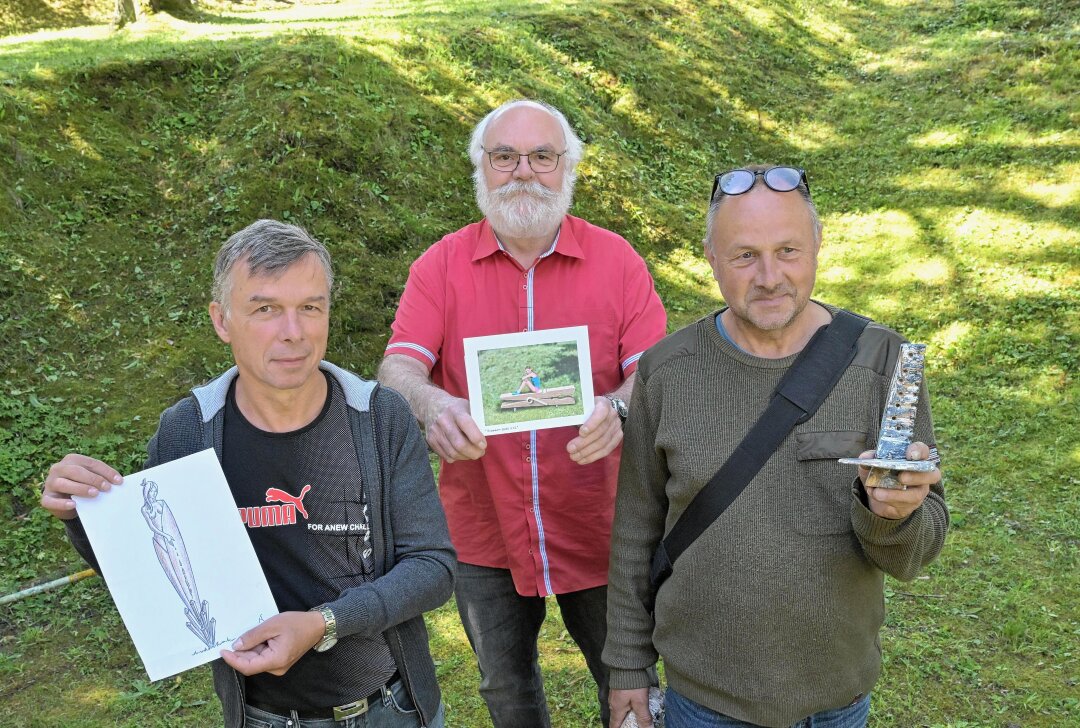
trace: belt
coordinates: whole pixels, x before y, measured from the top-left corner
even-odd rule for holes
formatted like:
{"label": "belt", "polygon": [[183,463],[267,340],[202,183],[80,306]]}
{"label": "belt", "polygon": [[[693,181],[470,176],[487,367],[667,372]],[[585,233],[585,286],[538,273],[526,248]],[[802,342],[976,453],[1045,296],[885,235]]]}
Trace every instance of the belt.
{"label": "belt", "polygon": [[323,708],[311,708],[299,710],[266,704],[259,701],[247,700],[247,704],[262,711],[287,718],[294,713],[299,720],[323,720],[330,719],[340,721],[352,717],[365,714],[369,708],[382,701],[382,695],[399,679],[399,675],[396,671],[387,682],[365,698],[342,705]]}

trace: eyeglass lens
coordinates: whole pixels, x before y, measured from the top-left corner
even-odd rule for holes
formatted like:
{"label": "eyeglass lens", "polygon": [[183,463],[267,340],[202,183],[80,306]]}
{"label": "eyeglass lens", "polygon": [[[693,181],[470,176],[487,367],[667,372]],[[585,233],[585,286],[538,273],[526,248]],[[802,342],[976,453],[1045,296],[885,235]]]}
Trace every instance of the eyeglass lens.
{"label": "eyeglass lens", "polygon": [[727,195],[739,195],[748,191],[754,186],[757,176],[761,175],[767,186],[775,191],[782,192],[794,190],[799,184],[802,178],[802,174],[798,169],[791,167],[774,167],[762,172],[753,172],[749,170],[734,170],[721,176],[718,187]]}
{"label": "eyeglass lens", "polygon": [[763,178],[768,186],[775,191],[790,191],[795,189],[799,185],[802,175],[800,171],[794,168],[788,167],[775,167],[766,171]]}
{"label": "eyeglass lens", "polygon": [[509,151],[498,151],[488,153],[493,168],[499,171],[514,171],[520,162],[520,157],[527,157],[530,166],[534,172],[550,172],[556,168],[561,155],[547,151],[539,151],[525,154]]}

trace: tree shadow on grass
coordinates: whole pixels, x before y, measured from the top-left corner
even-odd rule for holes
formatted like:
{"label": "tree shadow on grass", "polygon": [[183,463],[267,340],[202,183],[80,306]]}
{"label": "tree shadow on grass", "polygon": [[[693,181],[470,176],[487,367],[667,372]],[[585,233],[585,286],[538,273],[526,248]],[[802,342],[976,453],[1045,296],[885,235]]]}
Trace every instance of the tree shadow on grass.
{"label": "tree shadow on grass", "polygon": [[0,10],[0,37],[11,35],[28,33],[45,29],[55,29],[99,24],[107,22],[111,19],[111,10],[108,3],[100,0],[71,0],[61,3],[44,0],[5,0],[5,7]]}
{"label": "tree shadow on grass", "polygon": [[[597,2],[558,9],[502,8],[498,25],[470,13],[411,15],[385,37],[375,30],[335,38],[311,34],[172,42],[167,38],[52,41],[3,48],[10,82],[0,87],[0,337],[10,343],[1,377],[7,391],[33,389],[92,411],[89,426],[131,442],[147,438],[161,409],[229,363],[229,354],[207,325],[205,309],[212,256],[226,235],[262,216],[302,223],[331,247],[337,265],[330,358],[369,375],[378,364],[410,262],[439,237],[477,218],[465,148],[472,125],[495,104],[522,95],[537,95],[560,106],[589,141],[574,212],[628,237],[654,267],[663,265],[662,295],[685,305],[684,317],[698,316],[714,305],[679,267],[699,249],[710,179],[720,168],[762,159],[807,166],[827,223],[898,213],[913,229],[902,250],[891,250],[899,231],[887,229],[869,241],[856,229],[847,237],[849,277],[828,282],[829,301],[865,311],[887,301],[881,318],[914,337],[942,339],[938,396],[950,398],[938,420],[961,464],[988,457],[1003,472],[1013,441],[1032,451],[1054,430],[1075,438],[1059,413],[1076,401],[1077,301],[1067,286],[1075,266],[1076,200],[1014,192],[1013,177],[1070,183],[1078,145],[1068,125],[1075,106],[1059,92],[1067,61],[1065,4],[1045,1],[1014,11],[993,0],[911,6],[872,2],[825,4],[831,25],[817,24],[796,1],[773,4],[767,19],[755,5]],[[1029,226],[1031,239],[1013,249],[988,222],[965,234],[946,229],[972,212]],[[941,258],[946,273],[930,282],[889,279],[890,270],[908,265],[910,258]],[[1043,82],[1049,93],[1031,101],[1000,75]],[[992,281],[1012,267],[1033,269],[1014,286]],[[1060,275],[1056,283],[1033,281],[1042,267]],[[44,462],[59,456],[47,443],[34,455]],[[51,700],[56,687],[40,681],[40,701]],[[957,496],[978,513],[980,493]],[[1028,425],[1043,410],[1057,419]],[[981,477],[972,467],[960,477],[972,482]],[[993,433],[974,432],[985,421]]]}
{"label": "tree shadow on grass", "polygon": [[[898,209],[918,218],[929,208],[994,209],[1033,223],[1075,227],[1078,206],[1021,199],[995,183],[962,185],[994,165],[1053,168],[1076,153],[1076,145],[970,140],[950,149],[919,146],[918,137],[972,118],[1007,118],[1020,110],[1018,102],[982,92],[988,80],[977,77],[923,115],[912,114],[908,98],[941,85],[952,65],[995,51],[993,45],[975,33],[962,58],[926,56],[915,69],[867,71],[854,49],[889,50],[880,25],[902,25],[912,46],[949,13],[934,7],[906,20],[898,9],[880,5],[836,8],[832,29],[816,27],[795,2],[772,3],[769,16],[724,4],[689,9],[659,2],[506,10],[499,25],[475,24],[465,12],[409,15],[397,40],[299,35],[164,44],[161,39],[61,40],[36,44],[30,56],[60,53],[94,62],[41,78],[21,76],[0,97],[29,127],[53,130],[24,145],[25,132],[11,135],[42,167],[49,143],[86,151],[50,168],[62,178],[84,180],[72,198],[82,204],[51,222],[63,239],[82,240],[88,229],[104,240],[121,228],[138,240],[152,223],[200,240],[204,258],[227,231],[256,215],[289,215],[345,242],[368,267],[362,272],[346,264],[342,281],[357,288],[340,300],[352,322],[341,330],[360,369],[370,372],[378,360],[409,260],[445,233],[477,218],[464,150],[469,129],[494,103],[518,96],[538,96],[559,105],[590,143],[574,211],[629,238],[650,261],[668,261],[699,245],[709,181],[717,170],[754,159],[794,162],[807,167],[825,215]],[[1034,136],[1064,132],[1056,106],[1016,123]],[[82,94],[96,106],[61,122],[51,110]],[[918,245],[952,260],[929,226]],[[119,214],[137,199],[150,214],[135,224]],[[942,168],[955,177],[926,185],[917,180]],[[856,294],[838,286],[839,303],[858,303]],[[149,169],[153,173],[128,181],[126,169]],[[686,300],[673,278],[664,293]],[[52,100],[38,111],[31,99],[36,93]],[[8,197],[31,204],[9,185]],[[805,139],[808,128],[820,129],[819,139]],[[1053,260],[1067,259],[1068,253],[1046,251]],[[16,162],[10,180],[25,175]]]}

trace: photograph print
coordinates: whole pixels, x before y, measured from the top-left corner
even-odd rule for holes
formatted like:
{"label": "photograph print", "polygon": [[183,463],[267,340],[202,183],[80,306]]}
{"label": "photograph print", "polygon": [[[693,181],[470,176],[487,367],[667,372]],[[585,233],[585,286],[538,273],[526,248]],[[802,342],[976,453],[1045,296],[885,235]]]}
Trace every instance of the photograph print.
{"label": "photograph print", "polygon": [[592,411],[594,401],[587,329],[582,326],[465,339],[464,343],[471,414],[485,436],[582,424]]}

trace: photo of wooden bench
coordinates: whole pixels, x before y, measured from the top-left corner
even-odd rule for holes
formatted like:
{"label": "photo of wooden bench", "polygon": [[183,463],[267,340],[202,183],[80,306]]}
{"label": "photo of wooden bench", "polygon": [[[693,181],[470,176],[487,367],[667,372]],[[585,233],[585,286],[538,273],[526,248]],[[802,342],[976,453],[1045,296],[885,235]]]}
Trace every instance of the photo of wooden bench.
{"label": "photo of wooden bench", "polygon": [[568,386],[543,389],[539,392],[505,393],[500,395],[500,409],[507,410],[514,410],[527,407],[546,407],[564,405],[572,405],[576,403],[575,386]]}

